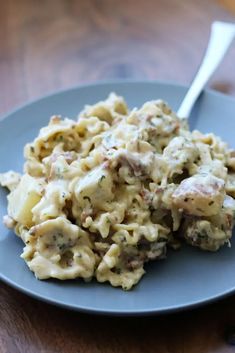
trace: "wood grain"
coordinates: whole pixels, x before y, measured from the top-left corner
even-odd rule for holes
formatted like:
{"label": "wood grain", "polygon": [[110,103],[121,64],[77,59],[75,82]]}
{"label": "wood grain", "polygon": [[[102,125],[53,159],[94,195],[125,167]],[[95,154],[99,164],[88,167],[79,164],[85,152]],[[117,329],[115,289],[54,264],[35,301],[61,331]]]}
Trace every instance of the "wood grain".
{"label": "wood grain", "polygon": [[40,352],[66,352],[75,353],[79,352],[94,353],[107,353],[111,352],[134,353],[144,352],[175,353],[221,352],[226,353],[234,352],[234,347],[226,343],[226,334],[227,328],[234,325],[235,315],[234,298],[230,298],[222,302],[189,312],[157,317],[133,318],[112,318],[87,315],[63,310],[31,299],[2,284],[0,291],[0,353],[25,352],[29,353]]}
{"label": "wood grain", "polygon": [[235,14],[235,2],[232,0],[220,0],[221,5],[225,7],[225,8],[229,10]]}
{"label": "wood grain", "polygon": [[[210,23],[216,19],[234,21],[229,0],[138,0],[79,0],[7,0],[0,3],[0,111],[2,115],[16,106],[27,101],[56,90],[91,81],[117,78],[162,79],[172,80],[189,84],[196,71],[206,46],[209,34]],[[235,296],[204,308],[178,314],[147,318],[108,318],[91,316],[67,311],[36,301],[0,283],[0,353],[50,353],[54,352],[85,353],[127,352],[186,353],[207,353],[211,352],[232,353],[235,349],[231,344],[235,342]],[[234,72],[235,46],[233,46],[209,85],[235,96],[235,76]]]}
{"label": "wood grain", "polygon": [[[0,103],[0,113],[4,113],[15,106],[37,97],[56,90],[91,81],[119,78],[142,78],[172,80],[189,84],[193,77],[199,64],[206,46],[209,34],[210,24],[214,19],[229,20],[234,20],[233,16],[223,8],[218,6],[216,0],[189,0],[185,1],[177,0],[139,0],[137,5],[136,0],[82,0],[78,1],[70,0],[9,0],[1,2],[0,19],[0,43],[1,47],[0,56],[0,76],[1,80]],[[233,46],[223,63],[211,81],[210,86],[225,89],[228,93],[235,94],[234,66],[235,46]]]}

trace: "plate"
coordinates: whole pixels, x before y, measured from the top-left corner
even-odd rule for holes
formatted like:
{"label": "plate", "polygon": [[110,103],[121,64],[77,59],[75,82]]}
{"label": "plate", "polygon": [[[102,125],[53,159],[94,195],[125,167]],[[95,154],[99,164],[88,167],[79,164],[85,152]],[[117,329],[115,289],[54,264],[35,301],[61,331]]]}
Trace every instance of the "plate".
{"label": "plate", "polygon": [[[118,288],[113,288],[108,284],[101,284],[94,281],[87,283],[80,280],[60,282],[55,280],[41,281],[37,280],[20,257],[23,245],[21,241],[0,223],[0,279],[29,295],[53,304],[81,311],[114,315],[143,315],[160,313],[184,309],[218,299],[235,291],[235,244],[231,248],[225,247],[216,253],[203,252],[185,245],[179,252],[169,251],[167,260],[152,262],[146,266],[146,274],[137,286],[129,292],[125,292]],[[48,123],[49,117],[55,113],[74,118],[85,104],[91,104],[104,99],[112,91],[124,96],[130,107],[139,106],[150,99],[163,98],[176,110],[188,88],[175,84],[160,82],[111,82],[84,86],[61,92],[43,98],[29,104],[11,113],[0,122],[0,173],[12,169],[21,171],[23,162],[23,146],[34,138],[42,126]],[[212,132],[219,135],[231,145],[235,147],[234,133],[235,129],[235,100],[222,94],[210,91],[205,91],[198,102],[190,119],[191,128],[196,128],[204,132]],[[1,188],[0,193],[0,219],[6,212],[6,192]]]}

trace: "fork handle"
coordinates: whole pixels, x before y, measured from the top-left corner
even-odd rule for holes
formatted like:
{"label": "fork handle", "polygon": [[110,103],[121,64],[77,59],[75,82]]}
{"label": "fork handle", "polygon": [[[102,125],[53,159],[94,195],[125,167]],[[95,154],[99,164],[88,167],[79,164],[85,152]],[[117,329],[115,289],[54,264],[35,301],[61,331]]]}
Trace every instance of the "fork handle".
{"label": "fork handle", "polygon": [[211,29],[211,33],[210,38],[206,52],[200,67],[185,97],[183,100],[177,113],[179,117],[184,118],[188,118],[195,103],[198,97],[206,84],[222,60],[226,53],[235,35],[235,24],[217,21],[212,23]]}

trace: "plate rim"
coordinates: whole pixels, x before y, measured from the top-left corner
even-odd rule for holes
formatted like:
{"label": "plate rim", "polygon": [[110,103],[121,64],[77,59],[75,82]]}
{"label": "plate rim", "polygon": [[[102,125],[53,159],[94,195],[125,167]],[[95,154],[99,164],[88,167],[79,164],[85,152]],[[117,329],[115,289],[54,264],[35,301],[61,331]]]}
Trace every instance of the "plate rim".
{"label": "plate rim", "polygon": [[[68,304],[56,299],[52,299],[47,296],[39,294],[29,289],[23,287],[8,278],[2,273],[0,268],[0,281],[1,281],[18,291],[27,295],[35,299],[64,309],[91,314],[110,316],[144,316],[168,314],[175,312],[183,311],[203,306],[223,299],[235,293],[235,285],[233,289],[229,289],[216,295],[209,296],[204,299],[199,299],[198,301],[188,302],[179,306],[176,305],[164,307],[160,309],[134,309],[129,310],[92,308],[88,306],[77,306]],[[123,84],[143,84],[169,86],[186,90],[189,88],[189,85],[178,83],[177,81],[163,80],[116,79],[111,80],[101,80],[72,86],[64,89],[52,91],[45,95],[41,95],[20,105],[19,105],[0,116],[0,128],[4,121],[20,111],[36,103],[40,103],[44,100],[55,96],[85,88]],[[202,91],[215,97],[219,97],[228,100],[235,104],[235,99],[233,96],[210,89],[207,88]]]}
{"label": "plate rim", "polygon": [[[53,306],[68,310],[75,312],[80,312],[82,313],[103,316],[128,317],[136,317],[160,315],[170,314],[175,313],[182,312],[187,310],[191,310],[221,301],[226,298],[232,296],[235,292],[235,288],[224,292],[215,296],[211,296],[194,302],[189,302],[179,306],[164,307],[160,309],[150,309],[130,310],[108,309],[98,309],[91,308],[87,306],[76,306],[61,302],[56,299],[51,299],[46,296],[43,296],[32,291],[24,288],[12,281],[7,278],[0,273],[0,280],[14,289],[37,301],[44,302]],[[118,288],[115,289],[119,290]],[[131,293],[131,291],[128,292]]]}

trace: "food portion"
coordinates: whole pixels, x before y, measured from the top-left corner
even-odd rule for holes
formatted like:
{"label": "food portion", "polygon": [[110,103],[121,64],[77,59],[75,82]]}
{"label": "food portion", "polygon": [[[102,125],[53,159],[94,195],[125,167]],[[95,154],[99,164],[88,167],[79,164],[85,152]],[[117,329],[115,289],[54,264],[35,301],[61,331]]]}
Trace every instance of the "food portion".
{"label": "food portion", "polygon": [[190,132],[186,121],[177,117],[167,104],[160,100],[147,102],[139,109],[129,110],[123,98],[111,93],[107,100],[91,106],[86,106],[76,121],[58,116],[52,116],[48,126],[42,128],[33,142],[26,145],[24,150],[25,162],[23,175],[11,171],[0,175],[0,184],[9,189],[8,202],[8,215],[4,216],[3,222],[8,228],[12,228],[25,244],[22,257],[38,279],[56,278],[61,280],[79,278],[89,281],[94,277],[100,282],[108,282],[113,286],[120,286],[127,291],[140,280],[144,273],[144,264],[151,260],[166,258],[167,246],[178,247],[182,238],[192,245],[204,250],[215,251],[225,244],[229,245],[234,222],[235,208],[235,154],[219,137],[194,131]]}

